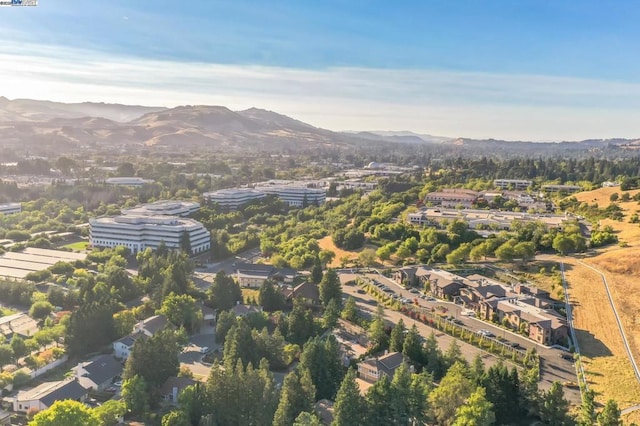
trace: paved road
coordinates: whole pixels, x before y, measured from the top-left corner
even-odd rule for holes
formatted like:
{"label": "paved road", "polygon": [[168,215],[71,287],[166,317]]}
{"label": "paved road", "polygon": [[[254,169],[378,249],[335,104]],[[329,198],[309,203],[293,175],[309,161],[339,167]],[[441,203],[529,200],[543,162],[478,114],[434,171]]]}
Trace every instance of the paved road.
{"label": "paved road", "polygon": [[[538,344],[517,334],[513,333],[489,323],[462,315],[464,308],[449,302],[438,301],[432,302],[417,298],[418,305],[425,308],[446,309],[448,314],[453,316],[462,322],[464,326],[472,330],[477,331],[484,329],[491,331],[497,336],[504,338],[509,341],[518,343],[522,347],[526,349],[535,347],[541,359],[541,380],[539,384],[541,389],[549,389],[554,381],[567,382],[577,382],[577,378],[572,360],[565,360],[560,357],[561,350],[546,347]],[[403,297],[413,300],[417,297],[393,280],[377,274],[340,273],[341,281],[346,282],[362,276],[378,280],[392,289]],[[352,286],[343,286],[343,291],[347,294],[354,297],[358,305],[362,310],[374,313],[377,306],[365,303],[374,299],[367,294],[357,294],[358,287]],[[385,317],[394,323],[401,317],[410,327],[415,321],[393,310],[385,310]],[[578,389],[572,389],[564,387],[565,396],[572,404],[581,404],[581,397]],[[478,352],[487,353],[462,341],[458,341],[461,347],[468,346],[463,352],[470,361]],[[448,335],[444,335],[439,338],[440,347],[445,351],[453,338]],[[423,336],[427,336],[435,329],[416,321],[418,328]],[[488,354],[484,359],[486,364],[492,364],[486,360],[498,360],[492,355]]]}
{"label": "paved road", "polygon": [[215,328],[210,326],[203,326],[198,334],[193,335],[189,339],[189,343],[179,355],[179,359],[181,366],[185,366],[191,370],[195,378],[202,378],[206,379],[209,375],[211,366],[203,363],[202,359],[205,355],[201,352],[201,348],[206,347],[210,350],[218,350],[222,351],[222,346],[215,342]]}

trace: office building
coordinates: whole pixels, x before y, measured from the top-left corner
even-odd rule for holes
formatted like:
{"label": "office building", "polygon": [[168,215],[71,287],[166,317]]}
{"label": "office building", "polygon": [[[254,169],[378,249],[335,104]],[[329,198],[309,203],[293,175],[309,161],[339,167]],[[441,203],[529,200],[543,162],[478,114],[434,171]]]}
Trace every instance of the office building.
{"label": "office building", "polygon": [[204,199],[209,203],[216,204],[220,207],[229,210],[235,210],[252,201],[261,199],[267,196],[265,193],[251,188],[234,188],[230,189],[224,189],[203,194]]}
{"label": "office building", "polygon": [[163,242],[168,248],[177,249],[182,248],[183,236],[187,232],[192,253],[196,254],[204,252],[210,249],[210,233],[202,224],[192,219],[167,216],[147,216],[124,215],[113,217],[103,217],[90,219],[90,242],[93,247],[110,247],[123,246],[136,253],[147,248],[157,249]]}
{"label": "office building", "polygon": [[0,203],[0,214],[11,214],[20,213],[21,211],[21,203]]}
{"label": "office building", "polygon": [[505,189],[525,190],[532,185],[532,181],[528,180],[512,179],[495,179],[494,182],[494,186],[498,188]]}
{"label": "office building", "polygon": [[179,201],[165,200],[141,205],[128,209],[122,209],[122,215],[132,215],[155,216],[159,215],[180,216],[182,217],[187,216],[199,210],[201,204],[191,201]]}

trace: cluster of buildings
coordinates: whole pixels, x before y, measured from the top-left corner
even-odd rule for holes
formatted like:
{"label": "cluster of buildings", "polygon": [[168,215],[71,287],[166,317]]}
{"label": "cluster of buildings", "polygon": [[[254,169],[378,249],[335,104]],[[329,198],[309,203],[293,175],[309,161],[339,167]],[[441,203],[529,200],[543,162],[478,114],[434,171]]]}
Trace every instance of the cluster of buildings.
{"label": "cluster of buildings", "polygon": [[186,237],[193,254],[207,252],[211,246],[211,239],[209,231],[198,221],[185,217],[199,209],[199,204],[194,202],[162,201],[123,210],[121,216],[92,218],[89,222],[90,236],[90,242],[93,247],[110,247],[123,246],[136,253],[147,248],[156,249],[162,244],[171,249],[177,249],[182,248]]}
{"label": "cluster of buildings", "polygon": [[480,230],[510,230],[515,223],[541,222],[549,228],[561,228],[566,222],[575,221],[575,217],[571,216],[547,214],[533,214],[522,212],[469,209],[461,210],[450,208],[435,208],[424,208],[417,212],[408,214],[407,219],[411,224],[423,226],[426,225],[438,225],[455,220],[463,220],[468,223],[469,228]]}
{"label": "cluster of buildings", "polygon": [[203,198],[209,203],[216,204],[225,209],[230,210],[235,210],[250,202],[264,198],[268,195],[275,196],[291,207],[303,207],[309,205],[322,205],[326,200],[326,187],[317,182],[276,180],[271,180],[254,184],[252,188],[237,188],[225,189],[212,192],[204,193]]}
{"label": "cluster of buildings", "polygon": [[6,214],[4,215],[20,213],[22,211],[21,207],[21,203],[0,203],[0,214]]}
{"label": "cluster of buildings", "polygon": [[409,266],[399,269],[394,278],[400,282],[416,283],[422,286],[427,285],[434,296],[452,301],[474,311],[478,317],[484,320],[501,323],[524,334],[529,338],[543,345],[566,344],[568,336],[568,329],[566,319],[553,310],[557,303],[551,299],[549,293],[530,285],[520,283],[513,285],[508,285],[478,274],[462,277],[442,270],[421,266]]}

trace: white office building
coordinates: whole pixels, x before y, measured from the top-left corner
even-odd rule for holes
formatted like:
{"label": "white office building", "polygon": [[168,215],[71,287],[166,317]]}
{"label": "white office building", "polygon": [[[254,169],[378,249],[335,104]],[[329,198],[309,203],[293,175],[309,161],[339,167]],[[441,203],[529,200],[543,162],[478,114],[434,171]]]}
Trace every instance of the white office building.
{"label": "white office building", "polygon": [[531,180],[509,179],[497,179],[493,181],[496,188],[507,189],[512,188],[518,190],[524,190],[531,186],[532,182]]}
{"label": "white office building", "polygon": [[0,214],[11,214],[20,213],[21,211],[21,203],[0,203]]}
{"label": "white office building", "polygon": [[216,204],[222,208],[230,210],[235,210],[244,205],[252,201],[261,199],[267,196],[265,193],[251,188],[234,188],[232,189],[224,189],[203,194],[204,199],[209,203]]}
{"label": "white office building", "polygon": [[191,249],[194,254],[201,253],[209,250],[211,244],[209,231],[200,223],[192,219],[168,216],[147,216],[124,215],[113,217],[103,217],[90,219],[90,242],[93,247],[110,247],[123,246],[135,253],[149,248],[156,249],[163,243],[170,249],[180,249],[183,233],[188,232]]}
{"label": "white office building", "polygon": [[112,177],[106,179],[105,182],[106,184],[120,186],[142,186],[148,184],[155,182],[151,179],[145,179],[138,177]]}
{"label": "white office building", "polygon": [[266,186],[256,187],[255,189],[270,195],[276,196],[291,207],[300,207],[323,204],[326,200],[326,190],[323,188],[311,188],[299,185],[270,185]]}
{"label": "white office building", "polygon": [[200,208],[200,203],[189,201],[180,201],[165,200],[141,205],[128,209],[122,209],[122,215],[132,215],[155,216],[159,215],[180,216],[187,216],[199,210]]}

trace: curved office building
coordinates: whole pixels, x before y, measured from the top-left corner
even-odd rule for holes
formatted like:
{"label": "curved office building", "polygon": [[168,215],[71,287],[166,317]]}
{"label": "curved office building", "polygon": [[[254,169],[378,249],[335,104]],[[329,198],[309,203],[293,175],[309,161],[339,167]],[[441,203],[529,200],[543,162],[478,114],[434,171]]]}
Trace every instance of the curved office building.
{"label": "curved office building", "polygon": [[103,217],[90,219],[90,241],[93,247],[110,247],[123,246],[136,253],[147,248],[157,249],[163,241],[167,247],[179,250],[184,233],[188,232],[191,249],[194,254],[205,252],[210,249],[210,233],[201,223],[192,219],[168,216],[123,215],[114,217]]}

